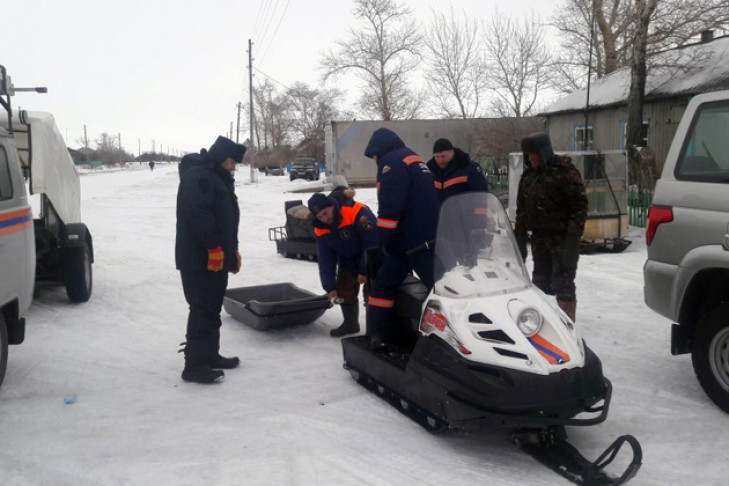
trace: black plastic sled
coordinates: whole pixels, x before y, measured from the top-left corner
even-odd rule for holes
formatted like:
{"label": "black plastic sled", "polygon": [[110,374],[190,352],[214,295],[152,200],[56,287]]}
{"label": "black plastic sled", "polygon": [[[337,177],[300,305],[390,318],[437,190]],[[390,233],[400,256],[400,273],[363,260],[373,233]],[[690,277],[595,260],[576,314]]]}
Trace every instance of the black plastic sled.
{"label": "black plastic sled", "polygon": [[285,205],[286,225],[282,226],[269,228],[269,241],[275,241],[277,252],[287,258],[302,259],[312,261],[317,261],[317,248],[316,237],[313,226],[310,220],[298,218],[288,213],[289,209],[304,204],[301,200],[285,201]]}
{"label": "black plastic sled", "polygon": [[259,330],[264,330],[309,324],[319,318],[332,304],[327,295],[317,295],[298,287],[290,282],[228,289],[224,299],[224,308],[231,316],[250,327]]}

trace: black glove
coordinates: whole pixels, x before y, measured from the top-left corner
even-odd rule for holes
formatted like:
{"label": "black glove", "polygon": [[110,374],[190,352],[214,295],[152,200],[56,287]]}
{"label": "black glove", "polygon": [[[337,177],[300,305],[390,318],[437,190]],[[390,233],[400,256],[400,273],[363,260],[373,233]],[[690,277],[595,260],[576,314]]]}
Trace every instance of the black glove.
{"label": "black glove", "polygon": [[528,254],[527,247],[527,242],[528,238],[527,234],[515,234],[518,248],[524,261],[526,260]]}
{"label": "black glove", "polygon": [[581,237],[578,235],[570,234],[566,234],[564,239],[562,253],[562,262],[564,267],[570,269],[576,269],[579,257]]}

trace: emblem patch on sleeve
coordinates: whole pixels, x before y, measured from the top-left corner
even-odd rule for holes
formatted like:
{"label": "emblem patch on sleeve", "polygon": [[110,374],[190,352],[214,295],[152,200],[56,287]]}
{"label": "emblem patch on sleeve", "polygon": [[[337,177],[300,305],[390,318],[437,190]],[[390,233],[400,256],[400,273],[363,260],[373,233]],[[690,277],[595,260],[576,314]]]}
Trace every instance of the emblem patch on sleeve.
{"label": "emblem patch on sleeve", "polygon": [[374,226],[372,222],[366,216],[362,216],[360,219],[361,224],[363,228],[366,232],[371,232],[374,228]]}

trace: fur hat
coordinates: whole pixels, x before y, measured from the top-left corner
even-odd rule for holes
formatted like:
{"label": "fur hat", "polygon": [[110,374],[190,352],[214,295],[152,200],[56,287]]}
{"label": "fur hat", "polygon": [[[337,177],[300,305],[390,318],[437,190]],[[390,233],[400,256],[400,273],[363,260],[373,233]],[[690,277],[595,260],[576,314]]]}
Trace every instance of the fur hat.
{"label": "fur hat", "polygon": [[433,149],[433,153],[436,153],[455,149],[449,139],[443,138],[439,138],[434,144]]}
{"label": "fur hat", "polygon": [[247,148],[240,144],[238,144],[225,137],[219,136],[208,151],[208,155],[221,162],[225,161],[229,157],[234,159],[236,163],[241,163]]}

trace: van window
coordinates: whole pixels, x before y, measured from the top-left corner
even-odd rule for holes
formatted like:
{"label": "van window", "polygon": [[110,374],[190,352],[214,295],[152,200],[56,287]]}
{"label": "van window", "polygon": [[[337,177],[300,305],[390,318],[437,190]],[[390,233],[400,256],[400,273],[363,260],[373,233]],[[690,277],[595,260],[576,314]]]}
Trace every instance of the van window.
{"label": "van window", "polygon": [[0,146],[0,200],[5,200],[13,198],[13,191],[9,164],[7,154],[5,151],[4,147]]}
{"label": "van window", "polygon": [[729,102],[721,101],[702,105],[695,116],[677,162],[675,173],[675,177],[680,180],[724,183],[729,182],[729,131]]}

